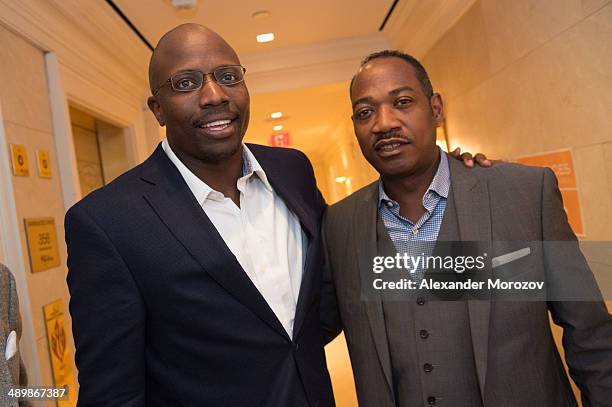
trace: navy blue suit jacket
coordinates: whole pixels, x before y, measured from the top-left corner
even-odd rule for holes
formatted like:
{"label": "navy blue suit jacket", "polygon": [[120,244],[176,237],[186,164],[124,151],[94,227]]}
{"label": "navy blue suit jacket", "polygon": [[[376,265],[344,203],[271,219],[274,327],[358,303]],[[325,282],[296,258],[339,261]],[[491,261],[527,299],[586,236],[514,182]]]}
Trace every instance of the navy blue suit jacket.
{"label": "navy blue suit jacket", "polygon": [[244,271],[194,197],[178,171],[159,146],[147,160],[105,187],[90,194],[68,211],[65,221],[66,240],[68,248],[68,282],[80,386],[79,405],[148,406],[230,406],[326,407],[334,404],[330,380],[326,366],[319,317],[319,305],[322,258],[319,226],[325,203],[317,188],[312,168],[304,154],[295,150],[249,145],[276,192],[298,218],[309,242],[295,319],[293,342],[271,309]]}

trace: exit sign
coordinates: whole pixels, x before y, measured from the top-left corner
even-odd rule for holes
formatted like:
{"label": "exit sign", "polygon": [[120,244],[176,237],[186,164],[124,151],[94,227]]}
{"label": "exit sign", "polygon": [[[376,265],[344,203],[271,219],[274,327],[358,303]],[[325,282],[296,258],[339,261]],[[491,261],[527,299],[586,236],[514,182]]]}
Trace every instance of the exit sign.
{"label": "exit sign", "polygon": [[269,144],[274,147],[289,147],[290,145],[290,137],[289,133],[281,133],[277,134],[274,134],[270,136],[270,142]]}

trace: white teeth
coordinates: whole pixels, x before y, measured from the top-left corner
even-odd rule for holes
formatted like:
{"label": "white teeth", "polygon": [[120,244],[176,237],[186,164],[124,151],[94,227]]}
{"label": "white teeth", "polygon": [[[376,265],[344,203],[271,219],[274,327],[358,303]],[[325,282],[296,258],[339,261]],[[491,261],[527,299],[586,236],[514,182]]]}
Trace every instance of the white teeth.
{"label": "white teeth", "polygon": [[212,127],[225,126],[230,124],[231,122],[231,120],[219,120],[212,122],[199,126],[202,128],[208,128]]}
{"label": "white teeth", "polygon": [[384,146],[380,147],[380,150],[387,151],[391,151],[398,147],[399,147],[400,143],[392,143],[394,144],[382,145]]}

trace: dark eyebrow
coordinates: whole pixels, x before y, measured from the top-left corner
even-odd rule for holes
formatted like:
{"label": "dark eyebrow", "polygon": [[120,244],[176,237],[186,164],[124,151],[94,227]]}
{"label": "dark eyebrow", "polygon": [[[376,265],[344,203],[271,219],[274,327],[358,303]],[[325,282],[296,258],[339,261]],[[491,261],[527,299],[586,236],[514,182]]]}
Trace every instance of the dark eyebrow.
{"label": "dark eyebrow", "polygon": [[415,91],[415,89],[409,86],[405,86],[393,90],[388,93],[391,95],[395,95],[404,91],[416,92]]}
{"label": "dark eyebrow", "polygon": [[[389,90],[389,95],[395,96],[396,95],[404,91],[415,92],[415,89],[409,86],[402,86],[404,87],[397,88],[390,91]],[[357,104],[364,103],[371,103],[372,101],[372,97],[366,96],[355,101],[352,105],[353,109],[354,109]]]}
{"label": "dark eyebrow", "polygon": [[354,109],[356,105],[361,103],[370,102],[372,101],[372,98],[368,96],[359,99],[353,102],[352,106]]}
{"label": "dark eyebrow", "polygon": [[198,72],[198,70],[196,69],[183,69],[176,71],[172,73],[171,72],[171,77],[172,76],[185,73],[194,72]]}

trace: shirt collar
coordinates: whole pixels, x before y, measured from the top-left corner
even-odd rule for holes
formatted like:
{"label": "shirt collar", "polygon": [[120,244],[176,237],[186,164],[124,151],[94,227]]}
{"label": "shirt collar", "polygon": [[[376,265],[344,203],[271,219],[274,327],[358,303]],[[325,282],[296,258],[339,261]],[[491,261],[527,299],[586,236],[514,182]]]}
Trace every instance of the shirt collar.
{"label": "shirt collar", "polygon": [[[201,206],[207,199],[220,200],[224,198],[223,194],[213,189],[209,186],[184,165],[176,155],[165,138],[162,142],[162,147],[167,156],[179,171],[188,186],[198,202]],[[243,165],[242,172],[243,174],[241,178],[246,180],[254,174],[256,174],[266,188],[272,191],[272,188],[268,181],[265,173],[262,168],[246,145],[243,144],[243,148],[242,161]]]}
{"label": "shirt collar", "polygon": [[[432,181],[423,197],[423,204],[426,209],[433,210],[433,208],[429,208],[430,199],[428,199],[432,192],[438,195],[439,197],[448,198],[451,182],[449,166],[447,155],[438,148],[440,156],[440,161],[436,172]],[[386,202],[391,202],[396,203],[385,193],[382,179],[379,179],[379,206]]]}
{"label": "shirt collar", "polygon": [[243,144],[243,155],[242,159],[243,165],[243,177],[250,178],[254,174],[256,174],[266,188],[271,192],[273,191],[272,187],[268,180],[264,170],[258,162],[253,154],[247,146]]}

